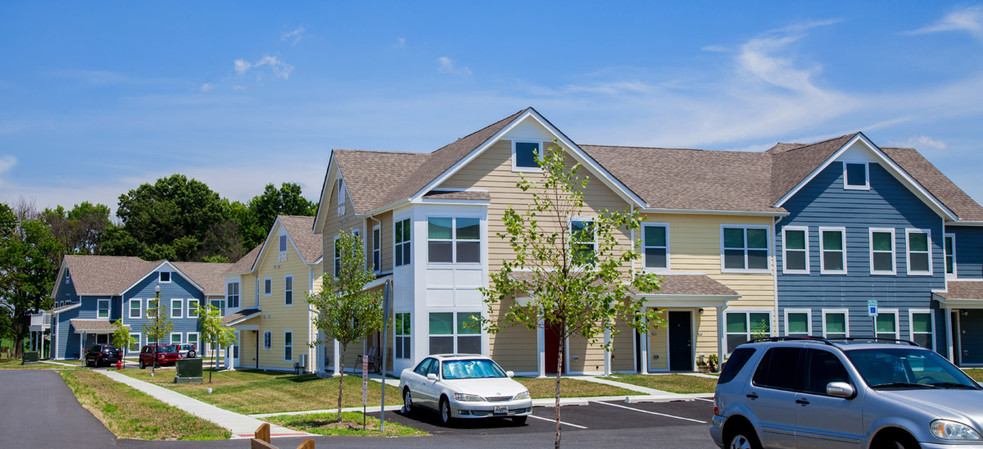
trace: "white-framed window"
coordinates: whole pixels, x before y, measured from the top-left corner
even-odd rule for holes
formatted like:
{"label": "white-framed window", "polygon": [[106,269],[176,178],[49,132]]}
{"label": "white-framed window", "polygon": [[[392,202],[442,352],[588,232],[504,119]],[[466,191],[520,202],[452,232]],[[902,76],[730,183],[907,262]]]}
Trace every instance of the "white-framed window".
{"label": "white-framed window", "polygon": [[727,346],[726,353],[729,354],[739,345],[744,343],[754,338],[771,337],[771,310],[749,310],[739,311],[726,311],[726,330],[725,328]]}
{"label": "white-framed window", "polygon": [[869,228],[869,235],[870,259],[870,273],[873,275],[896,275],[895,256],[895,230],[892,228]]}
{"label": "white-framed window", "polygon": [[272,292],[272,278],[270,277],[265,277],[264,280],[263,296],[271,296]]}
{"label": "white-framed window", "polygon": [[171,281],[171,272],[166,271],[162,271],[158,272],[159,276],[159,280],[158,278],[159,283],[170,283]]}
{"label": "white-framed window", "polygon": [[285,253],[287,250],[287,235],[283,234],[285,235],[279,235],[279,243],[278,247],[280,253]]}
{"label": "white-framed window", "polygon": [[337,188],[338,192],[337,197],[337,215],[340,216],[345,215],[346,211],[346,187],[344,179],[339,179],[337,183]]}
{"label": "white-framed window", "polygon": [[946,277],[952,279],[957,278],[956,261],[956,239],[955,234],[949,233],[944,234],[944,244]]}
{"label": "white-framed window", "polygon": [[907,275],[932,275],[931,237],[930,230],[910,229],[906,229],[906,248],[907,270]]}
{"label": "white-framed window", "polygon": [[371,234],[372,256],[371,265],[372,263],[372,271],[378,274],[381,270],[381,225],[375,225],[372,229]]}
{"label": "white-framed window", "polygon": [[652,270],[661,271],[669,270],[669,225],[666,223],[644,223],[642,228],[644,268]]}
{"label": "white-framed window", "polygon": [[148,298],[147,301],[146,316],[151,319],[157,314],[157,308],[159,307],[159,303],[158,299],[154,298]]}
{"label": "white-framed window", "polygon": [[769,272],[768,228],[764,226],[734,225],[721,225],[721,259],[722,271],[728,272],[756,272],[765,273]]}
{"label": "white-framed window", "polygon": [[110,299],[97,299],[97,318],[104,318],[108,319],[110,316]]}
{"label": "white-framed window", "polygon": [[869,167],[868,163],[862,162],[844,162],[844,189],[851,190],[869,190]]}
{"label": "white-framed window", "polygon": [[932,310],[928,309],[909,309],[909,339],[914,342],[923,347],[934,350],[935,349],[934,330],[934,315]]}
{"label": "white-framed window", "polygon": [[240,292],[240,282],[227,282],[226,304],[231,308],[239,308]]}
{"label": "white-framed window", "polygon": [[394,357],[398,359],[407,359],[411,358],[411,313],[395,313],[394,322],[394,330],[395,340]]}
{"label": "white-framed window", "polygon": [[849,337],[849,309],[823,309],[823,337],[830,339],[843,339]]}
{"label": "white-framed window", "polygon": [[480,317],[480,312],[434,312],[429,314],[429,346],[430,354],[468,353],[481,354],[481,338]]}
{"label": "white-framed window", "polygon": [[128,352],[139,353],[141,346],[141,333],[130,333],[130,345],[126,348]]}
{"label": "white-framed window", "polygon": [[411,227],[410,218],[396,221],[394,227],[394,266],[397,267],[410,264],[411,260]]}
{"label": "white-framed window", "polygon": [[284,361],[288,362],[292,360],[292,331],[287,329],[284,333]]}
{"label": "white-framed window", "polygon": [[785,329],[785,335],[789,336],[804,337],[812,335],[811,320],[811,309],[784,309]]}
{"label": "white-framed window", "polygon": [[786,226],[782,228],[783,256],[783,273],[788,274],[808,274],[810,270],[808,227],[802,226]]}
{"label": "white-framed window", "polygon": [[518,172],[541,172],[541,168],[536,158],[541,156],[541,142],[514,140],[512,143],[512,170]]}
{"label": "white-framed window", "polygon": [[820,243],[821,274],[847,274],[846,253],[846,231],[845,227],[819,227]]}
{"label": "white-framed window", "polygon": [[187,312],[185,316],[189,318],[198,318],[200,305],[198,299],[187,299]]}
{"label": "white-framed window", "polygon": [[142,300],[138,298],[131,298],[129,301],[129,312],[128,317],[132,319],[138,319],[142,317]]}
{"label": "white-framed window", "polygon": [[341,270],[341,257],[340,240],[340,236],[336,235],[333,240],[333,251],[334,255],[333,258],[334,276],[337,280]]}
{"label": "white-framed window", "polygon": [[171,308],[170,312],[171,314],[171,318],[183,318],[183,312],[182,314],[184,302],[182,299],[171,299]]}
{"label": "white-framed window", "polygon": [[221,315],[225,315],[226,311],[225,306],[226,308],[226,304],[224,300],[220,299],[213,299],[210,301],[210,305],[214,308],[220,311]]}
{"label": "white-framed window", "polygon": [[182,342],[182,334],[179,332],[172,332],[170,335],[170,339],[169,344],[174,345],[181,344]]}
{"label": "white-framed window", "polygon": [[272,347],[272,332],[268,330],[263,332],[263,349],[266,350],[270,350]]}
{"label": "white-framed window", "polygon": [[287,275],[284,279],[284,306],[293,306],[293,275]]}
{"label": "white-framed window", "polygon": [[201,347],[199,344],[199,333],[195,332],[188,332],[186,335],[186,343],[194,345],[196,351],[200,351]]}
{"label": "white-framed window", "polygon": [[594,219],[587,217],[574,217],[569,220],[569,238],[571,254],[571,259],[574,265],[585,266],[593,265],[597,262],[596,258],[597,248],[596,233],[594,225]]}
{"label": "white-framed window", "polygon": [[480,219],[469,217],[428,217],[428,263],[479,263],[481,259],[481,244]]}
{"label": "white-framed window", "polygon": [[898,331],[899,327],[898,318],[898,314],[896,309],[880,309],[876,318],[876,338],[898,339]]}

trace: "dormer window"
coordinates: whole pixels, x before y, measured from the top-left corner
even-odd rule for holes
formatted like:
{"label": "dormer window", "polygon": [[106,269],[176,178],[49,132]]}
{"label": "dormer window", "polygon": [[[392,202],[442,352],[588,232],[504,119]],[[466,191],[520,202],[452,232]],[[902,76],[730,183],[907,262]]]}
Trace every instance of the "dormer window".
{"label": "dormer window", "polygon": [[337,183],[337,215],[341,216],[346,213],[345,207],[346,201],[346,187],[344,179],[339,179]]}
{"label": "dormer window", "polygon": [[513,171],[542,171],[536,159],[540,154],[540,142],[517,141],[513,141],[512,154],[512,159]]}
{"label": "dormer window", "polygon": [[869,172],[867,163],[844,163],[845,166],[844,189],[854,189],[865,190],[869,189]]}
{"label": "dormer window", "polygon": [[167,283],[171,282],[171,272],[162,271],[160,272],[159,273],[159,282],[162,283]]}

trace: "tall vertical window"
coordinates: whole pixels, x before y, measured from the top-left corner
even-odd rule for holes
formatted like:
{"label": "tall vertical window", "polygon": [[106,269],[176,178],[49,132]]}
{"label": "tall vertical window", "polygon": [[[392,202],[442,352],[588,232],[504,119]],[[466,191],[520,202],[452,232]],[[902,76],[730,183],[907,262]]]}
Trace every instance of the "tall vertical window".
{"label": "tall vertical window", "polygon": [[141,341],[141,334],[137,333],[130,333],[130,343],[127,349],[128,352],[132,352],[137,353],[140,351]]}
{"label": "tall vertical window", "polygon": [[339,179],[337,183],[337,215],[340,216],[344,215],[346,212],[346,187],[344,179]]}
{"label": "tall vertical window", "polygon": [[876,317],[876,338],[898,339],[897,314],[893,312],[880,311]]}
{"label": "tall vertical window", "polygon": [[821,274],[847,274],[846,257],[846,253],[845,228],[831,228],[819,227],[821,242]]}
{"label": "tall vertical window", "polygon": [[955,234],[944,234],[945,254],[945,262],[946,276],[950,278],[957,278],[956,269],[955,240]]}
{"label": "tall vertical window", "polygon": [[643,233],[644,267],[652,269],[667,269],[669,265],[668,255],[669,251],[668,244],[668,226],[664,224],[643,224]]}
{"label": "tall vertical window", "polygon": [[199,299],[188,299],[187,304],[187,312],[186,316],[189,318],[198,318],[199,314]]}
{"label": "tall vertical window", "polygon": [[934,350],[933,325],[932,314],[930,310],[910,310],[910,320],[911,340],[923,347]]}
{"label": "tall vertical window", "polygon": [[409,218],[396,222],[394,226],[394,266],[398,267],[411,263],[411,253],[410,249],[411,239],[411,228]]}
{"label": "tall vertical window", "polygon": [[428,217],[428,262],[438,262],[475,263],[480,262],[480,220],[475,218]]}
{"label": "tall vertical window", "polygon": [[456,313],[447,312],[443,313],[431,313],[429,316],[430,354],[455,353],[472,353],[477,354],[481,353],[481,339],[480,312],[460,312]]}
{"label": "tall vertical window", "polygon": [[97,303],[97,318],[104,318],[108,319],[110,316],[110,299],[99,299]]}
{"label": "tall vertical window", "polygon": [[219,310],[222,315],[225,315],[226,311],[225,308],[226,302],[220,299],[214,299],[210,301],[210,304],[214,309]]}
{"label": "tall vertical window", "polygon": [[513,170],[518,171],[526,171],[539,170],[540,167],[536,159],[540,153],[540,143],[536,142],[531,142],[513,141],[513,156],[512,160]]}
{"label": "tall vertical window", "polygon": [[869,189],[869,178],[868,163],[845,163],[844,189]]}
{"label": "tall vertical window", "polygon": [[266,296],[270,296],[272,293],[272,279],[271,277],[267,277],[265,278],[264,279],[264,284],[263,295]]}
{"label": "tall vertical window", "polygon": [[787,309],[785,313],[786,322],[785,331],[786,336],[792,336],[803,337],[811,335],[811,314],[809,310],[803,310]]}
{"label": "tall vertical window", "polygon": [[895,244],[894,229],[886,228],[872,228],[869,230],[870,250],[870,258],[871,274],[885,274],[892,275],[896,274],[895,265]]}
{"label": "tall vertical window", "polygon": [[284,283],[284,303],[287,307],[293,304],[293,277],[289,275],[285,276]]}
{"label": "tall vertical window", "polygon": [[129,301],[129,318],[137,319],[141,318],[141,312],[142,300],[138,298],[131,298]]}
{"label": "tall vertical window", "polygon": [[808,230],[807,227],[787,226],[783,228],[783,273],[794,274],[792,273],[809,274]]}
{"label": "tall vertical window", "polygon": [[411,358],[411,313],[396,313],[394,321],[395,348],[394,355],[396,359],[407,359]]}
{"label": "tall vertical window", "polygon": [[201,347],[199,345],[199,334],[196,332],[188,332],[186,336],[186,342],[195,346],[195,349],[200,351]]}
{"label": "tall vertical window", "polygon": [[723,269],[737,271],[768,271],[768,239],[766,227],[722,226],[722,235]]}
{"label": "tall vertical window", "polygon": [[284,353],[284,361],[292,361],[292,331],[284,331],[284,347],[283,345]]}
{"label": "tall vertical window", "polygon": [[231,282],[227,284],[227,289],[226,302],[229,308],[239,308],[240,290],[240,282]]}
{"label": "tall vertical window", "polygon": [[263,338],[263,349],[266,350],[270,350],[272,347],[272,332],[268,330],[264,331]]}
{"label": "tall vertical window", "polygon": [[171,299],[171,318],[183,318],[183,307],[184,303],[182,299]]}
{"label": "tall vertical window", "polygon": [[848,326],[848,312],[845,310],[824,311],[824,337],[831,339],[843,339],[849,337]]}
{"label": "tall vertical window", "polygon": [[372,243],[372,268],[373,272],[378,273],[381,271],[381,226],[374,226],[372,229],[371,239]]}
{"label": "tall vertical window", "polygon": [[279,238],[279,252],[283,253],[287,251],[287,236],[285,235],[280,235]]}
{"label": "tall vertical window", "polygon": [[907,271],[909,275],[915,274],[922,275],[931,274],[932,270],[932,266],[930,244],[930,234],[928,230],[906,229],[907,249],[907,258],[908,262]]}
{"label": "tall vertical window", "polygon": [[576,265],[593,265],[596,261],[596,249],[597,245],[593,219],[570,219],[570,243],[572,262]]}
{"label": "tall vertical window", "polygon": [[333,259],[334,263],[334,273],[335,279],[339,277],[341,269],[341,251],[339,243],[340,243],[340,236],[335,236],[334,241],[334,255]]}

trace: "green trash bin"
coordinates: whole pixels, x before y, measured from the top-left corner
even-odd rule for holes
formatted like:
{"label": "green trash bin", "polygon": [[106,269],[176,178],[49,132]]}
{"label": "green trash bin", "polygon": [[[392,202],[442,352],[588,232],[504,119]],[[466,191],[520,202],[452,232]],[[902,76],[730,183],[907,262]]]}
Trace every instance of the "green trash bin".
{"label": "green trash bin", "polygon": [[193,358],[191,359],[183,359],[176,361],[176,373],[174,383],[203,383],[202,371],[202,359],[198,358]]}

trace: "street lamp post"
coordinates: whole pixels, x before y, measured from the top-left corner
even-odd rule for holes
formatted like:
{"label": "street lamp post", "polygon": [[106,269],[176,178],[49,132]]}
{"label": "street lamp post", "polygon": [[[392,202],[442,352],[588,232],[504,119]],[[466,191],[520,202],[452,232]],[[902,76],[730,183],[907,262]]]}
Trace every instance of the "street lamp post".
{"label": "street lamp post", "polygon": [[157,352],[159,344],[159,325],[160,293],[160,286],[159,283],[155,286],[155,316],[153,325],[155,341],[152,365],[152,378],[155,374],[155,370],[157,363]]}

